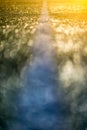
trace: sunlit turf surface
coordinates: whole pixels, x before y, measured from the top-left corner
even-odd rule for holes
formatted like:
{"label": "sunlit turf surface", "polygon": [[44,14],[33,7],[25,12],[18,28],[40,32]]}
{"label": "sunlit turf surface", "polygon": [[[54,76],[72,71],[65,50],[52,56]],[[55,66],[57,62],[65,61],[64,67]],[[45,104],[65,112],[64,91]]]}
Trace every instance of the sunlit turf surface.
{"label": "sunlit turf surface", "polygon": [[6,123],[5,125],[4,121],[9,119],[11,114],[11,109],[7,110],[10,104],[9,101],[8,95],[10,95],[9,91],[10,92],[14,93],[16,96],[16,92],[19,91],[18,88],[22,87],[20,80],[20,74],[21,70],[25,64],[28,59],[29,63],[32,56],[31,52],[32,50],[33,37],[36,30],[36,26],[37,26],[40,15],[41,14],[42,2],[32,2],[24,3],[19,1],[18,3],[14,2],[5,2],[0,1],[0,127],[1,125],[0,130],[4,129],[6,127]]}
{"label": "sunlit turf surface", "polygon": [[47,1],[48,13],[44,8],[42,14],[47,16],[41,17],[42,1],[30,1],[25,3],[24,2],[0,3],[0,130],[56,130],[87,130],[87,74],[87,10],[86,6],[82,6],[81,3],[75,4],[77,5],[68,3],[64,4],[59,3],[56,1]]}
{"label": "sunlit turf surface", "polygon": [[[41,7],[41,3],[39,2],[21,3],[22,2],[16,3],[5,3],[1,2],[0,9],[0,61],[2,64],[6,61],[5,65],[8,64],[12,63],[14,67],[14,69],[12,67],[12,70],[17,69],[21,67],[24,63],[26,60],[26,59],[30,57],[32,42],[33,34],[35,33],[36,27],[38,23],[39,15],[40,17]],[[2,66],[1,64],[0,69],[2,71],[3,71]],[[6,71],[8,71],[7,68],[6,69],[5,67]],[[2,78],[2,73],[1,76]]]}
{"label": "sunlit turf surface", "polygon": [[64,89],[66,97],[65,95],[65,97],[67,100],[70,106],[70,109],[72,113],[72,126],[70,130],[86,130],[87,128],[87,104],[86,100],[87,96],[87,90],[86,92],[87,86],[87,7],[82,5],[78,3],[77,5],[68,3],[64,5],[56,1],[54,4],[54,2],[48,3],[48,7],[50,16],[50,20],[54,30],[55,37],[55,41],[54,46],[56,48],[58,67],[58,78],[61,85]]}

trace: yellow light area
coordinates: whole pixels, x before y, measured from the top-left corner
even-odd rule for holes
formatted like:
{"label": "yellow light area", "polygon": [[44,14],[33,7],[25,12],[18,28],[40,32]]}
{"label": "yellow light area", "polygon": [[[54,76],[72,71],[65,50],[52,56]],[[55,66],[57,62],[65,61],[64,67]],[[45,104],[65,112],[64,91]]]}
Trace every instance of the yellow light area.
{"label": "yellow light area", "polygon": [[75,2],[83,4],[81,3],[87,3],[87,0],[74,0]]}
{"label": "yellow light area", "polygon": [[75,3],[80,5],[84,7],[87,7],[87,0],[75,0]]}
{"label": "yellow light area", "polygon": [[55,4],[57,7],[57,4],[64,6],[68,6],[66,7],[70,6],[73,6],[77,8],[78,4],[81,8],[84,7],[82,8],[87,8],[87,0],[60,0],[62,1],[58,0],[47,0],[49,3],[50,5],[52,2],[53,6]]}
{"label": "yellow light area", "polygon": [[[62,1],[58,0],[54,0],[54,2],[65,3],[74,3],[83,4],[87,4],[87,0],[60,0]],[[48,0],[51,1],[53,0]]]}

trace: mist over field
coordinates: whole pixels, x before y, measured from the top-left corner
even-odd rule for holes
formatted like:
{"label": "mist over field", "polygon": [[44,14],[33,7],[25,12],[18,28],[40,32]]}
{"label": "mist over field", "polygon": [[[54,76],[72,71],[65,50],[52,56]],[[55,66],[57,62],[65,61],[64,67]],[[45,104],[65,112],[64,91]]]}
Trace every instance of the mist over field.
{"label": "mist over field", "polygon": [[54,0],[49,0],[45,1],[41,0],[4,0],[5,1],[0,0],[0,130],[57,130],[87,130],[87,73],[87,10],[86,1],[78,0],[71,1],[65,0],[60,1]]}

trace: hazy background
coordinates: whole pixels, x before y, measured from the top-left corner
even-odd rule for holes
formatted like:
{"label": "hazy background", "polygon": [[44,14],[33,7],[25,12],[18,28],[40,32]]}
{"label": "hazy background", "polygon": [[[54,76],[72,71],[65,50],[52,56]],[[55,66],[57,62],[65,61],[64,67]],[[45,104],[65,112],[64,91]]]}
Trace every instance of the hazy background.
{"label": "hazy background", "polygon": [[85,1],[67,1],[47,0],[47,5],[48,11],[46,11],[46,5],[45,7],[45,11],[42,7],[44,1],[40,0],[26,1],[22,0],[12,1],[14,0],[4,1],[0,1],[0,130],[50,130],[52,127],[52,130],[57,130],[62,128],[62,130],[87,130],[87,11],[86,6],[83,5]]}

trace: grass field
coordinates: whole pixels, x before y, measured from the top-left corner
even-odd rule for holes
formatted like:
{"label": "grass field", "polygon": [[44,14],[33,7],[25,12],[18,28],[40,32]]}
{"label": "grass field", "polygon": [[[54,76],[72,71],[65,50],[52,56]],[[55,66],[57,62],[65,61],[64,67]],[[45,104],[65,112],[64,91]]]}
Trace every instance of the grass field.
{"label": "grass field", "polygon": [[87,94],[87,10],[86,1],[82,2],[81,0],[79,2],[75,3],[71,0],[71,2],[53,0],[48,0],[44,5],[42,0],[32,0],[34,1],[26,0],[10,0],[0,0],[0,130],[57,130],[87,130],[87,100],[86,102]]}

